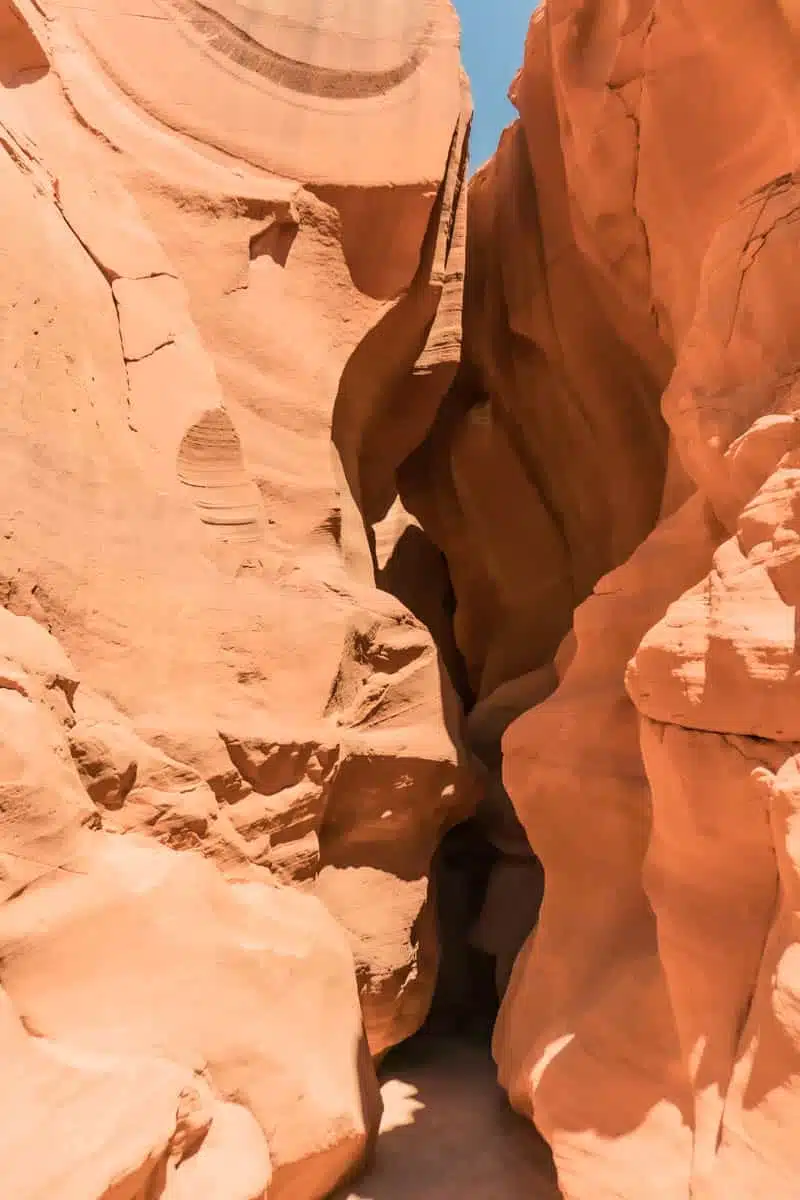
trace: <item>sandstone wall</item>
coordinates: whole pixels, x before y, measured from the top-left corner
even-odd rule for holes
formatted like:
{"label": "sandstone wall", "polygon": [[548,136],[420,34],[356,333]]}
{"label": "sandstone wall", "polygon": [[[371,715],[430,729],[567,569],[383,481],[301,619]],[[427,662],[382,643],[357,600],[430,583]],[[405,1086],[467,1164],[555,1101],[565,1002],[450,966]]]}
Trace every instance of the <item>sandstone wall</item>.
{"label": "sandstone wall", "polygon": [[797,725],[798,326],[797,11],[787,2],[548,0],[532,18],[524,63],[511,91],[520,115],[469,189],[464,361],[429,439],[403,469],[403,497],[448,556],[456,599],[455,631],[475,693],[490,710],[518,677],[538,680],[504,737],[504,782],[546,876],[542,916],[515,965],[493,1041],[501,1079],[517,1109],[531,1116],[553,1146],[563,1194],[573,1199],[793,1196],[797,1194]]}
{"label": "sandstone wall", "polygon": [[439,951],[430,864],[446,830],[474,812],[497,857],[473,941],[495,956],[503,1002],[493,1042],[502,1086],[551,1143],[563,1194],[571,1200],[795,1197],[798,1161],[797,762],[798,336],[798,14],[790,0],[549,0],[534,14],[513,96],[521,117],[465,188],[470,103],[450,0],[343,2],[100,0],[94,6],[0,0],[1,417],[0,430],[0,1106],[5,1188],[16,1197],[296,1200],[325,1196],[369,1155],[381,1113],[373,1062],[420,1026],[430,1005]]}
{"label": "sandstone wall", "polygon": [[[365,1158],[377,1129],[379,1102],[371,1059],[416,1030],[430,1005],[438,952],[429,880],[431,859],[445,829],[473,811],[476,786],[459,733],[460,708],[429,631],[409,607],[375,586],[375,572],[396,570],[397,556],[445,580],[442,558],[395,498],[394,467],[425,434],[459,358],[469,91],[459,63],[457,18],[447,0],[359,5],[296,5],[101,0],[97,5],[0,1],[0,381],[0,707],[0,982],[3,1005],[2,1131],[4,1195],[248,1200],[323,1196]],[[406,441],[393,442],[400,382],[416,414]],[[47,1129],[47,1159],[32,1145],[36,1129]]]}

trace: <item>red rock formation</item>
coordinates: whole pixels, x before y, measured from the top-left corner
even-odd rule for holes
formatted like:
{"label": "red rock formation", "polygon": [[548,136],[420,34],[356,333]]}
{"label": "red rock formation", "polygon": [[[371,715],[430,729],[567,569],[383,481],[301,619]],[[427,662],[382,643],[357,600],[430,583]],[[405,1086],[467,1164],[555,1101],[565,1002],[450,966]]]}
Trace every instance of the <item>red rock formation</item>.
{"label": "red rock formation", "polygon": [[464,365],[428,441],[403,468],[404,497],[448,556],[456,598],[456,635],[481,704],[525,672],[545,672],[555,656],[555,690],[512,724],[503,739],[505,785],[546,876],[539,924],[516,961],[494,1038],[501,1079],[516,1108],[532,1117],[553,1148],[563,1194],[573,1199],[795,1196],[800,1159],[797,1144],[796,722],[797,376],[798,180],[796,174],[797,15],[788,3],[655,0],[548,0],[532,21],[523,66],[512,91],[521,116],[470,188]]}
{"label": "red rock formation", "polygon": [[[428,874],[442,832],[474,808],[475,787],[459,737],[459,707],[427,628],[402,602],[375,588],[375,570],[409,578],[408,605],[425,606],[400,558],[441,565],[441,558],[395,498],[394,469],[429,427],[459,358],[468,90],[459,63],[457,21],[449,2],[327,4],[324,22],[311,5],[105,1],[96,7],[0,1],[0,174],[3,409],[0,478],[0,746],[0,942],[6,1097],[27,1077],[13,1124],[2,1131],[8,1197],[168,1196],[228,1200],[322,1197],[365,1157],[380,1115],[368,1044],[376,1056],[418,1028],[429,1006],[438,956]],[[393,445],[399,384],[414,395],[414,429]],[[33,1127],[49,1129],[50,1162],[32,1151]],[[103,1109],[80,1156],[68,1139]]]}
{"label": "red rock formation", "polygon": [[[797,692],[798,406],[798,15],[788,1],[550,0],[535,14],[513,95],[520,117],[464,194],[469,102],[449,0],[365,4],[163,0],[81,6],[0,0],[0,176],[3,417],[0,478],[0,1053],[0,1143],[13,1197],[322,1198],[365,1159],[381,1109],[371,1059],[418,1028],[429,1008],[438,955],[430,864],[447,828],[473,812],[496,860],[472,941],[494,957],[503,1001],[493,1043],[502,1086],[548,1140],[567,1200],[794,1199],[798,1169]],[[465,730],[489,782],[478,802],[452,678],[471,708]],[[49,1158],[32,1139],[35,1126],[48,1128]]]}

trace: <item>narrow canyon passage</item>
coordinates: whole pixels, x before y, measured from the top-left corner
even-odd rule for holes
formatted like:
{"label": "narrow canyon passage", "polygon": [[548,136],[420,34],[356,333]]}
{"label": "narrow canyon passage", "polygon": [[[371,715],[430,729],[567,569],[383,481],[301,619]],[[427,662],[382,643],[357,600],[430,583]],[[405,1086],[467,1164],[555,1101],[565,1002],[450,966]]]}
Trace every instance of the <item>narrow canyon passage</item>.
{"label": "narrow canyon passage", "polygon": [[[430,1012],[421,1031],[389,1053],[378,1071],[384,1108],[373,1164],[356,1183],[337,1192],[333,1200],[501,1200],[518,1197],[528,1200],[557,1200],[560,1196],[550,1150],[532,1125],[513,1112],[497,1080],[497,1068],[491,1056],[491,1040],[508,965],[481,947],[481,925],[486,923],[487,896],[493,874],[503,861],[476,819],[455,827],[446,835],[434,861],[433,878],[437,893],[441,961]],[[517,881],[514,895],[527,933],[532,917],[525,879]],[[497,916],[508,935],[508,907]]]}
{"label": "narrow canyon passage", "polygon": [[534,11],[510,96],[518,113],[489,162],[468,176],[472,105],[453,0],[0,0],[0,1200],[760,1200],[797,1200],[800,1114],[800,236],[800,43],[795,0],[545,0]]}
{"label": "narrow canyon passage", "polygon": [[549,1150],[528,1122],[511,1111],[506,1097],[496,1082],[496,1070],[485,1044],[473,1037],[440,1037],[423,1033],[391,1053],[381,1070],[384,1112],[374,1165],[358,1182],[337,1192],[333,1200],[556,1200],[560,1196]]}

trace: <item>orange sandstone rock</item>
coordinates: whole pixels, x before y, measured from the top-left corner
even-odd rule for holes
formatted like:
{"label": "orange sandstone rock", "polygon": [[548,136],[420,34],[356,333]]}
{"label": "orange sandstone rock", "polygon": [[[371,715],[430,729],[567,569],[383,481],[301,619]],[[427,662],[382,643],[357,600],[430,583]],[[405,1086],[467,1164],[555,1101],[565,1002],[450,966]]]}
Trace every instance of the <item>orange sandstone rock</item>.
{"label": "orange sandstone rock", "polygon": [[[532,19],[523,67],[511,91],[521,116],[471,186],[464,364],[431,436],[407,469],[408,502],[449,557],[456,596],[456,633],[478,695],[555,660],[556,690],[513,723],[503,737],[503,779],[546,878],[540,921],[516,961],[493,1040],[500,1076],[516,1108],[532,1117],[553,1148],[561,1189],[568,1198],[792,1197],[797,1189],[795,964],[793,819],[795,786],[797,346],[797,26],[790,5],[749,3],[736,10],[714,0],[692,8],[666,0],[627,5],[550,0]],[[484,508],[460,481],[467,463],[479,463],[483,482],[497,481]],[[514,514],[493,543],[482,523],[494,504]]]}
{"label": "orange sandstone rock", "polygon": [[[797,1189],[798,553],[798,17],[788,0],[680,4],[677,0],[548,0],[534,15],[512,96],[520,115],[466,191],[469,91],[459,66],[457,20],[448,0],[327,5],[156,0],[88,6],[8,0],[0,12],[0,173],[3,426],[0,442],[0,972],[4,1158],[14,1194],[268,1200],[324,1196],[362,1163],[378,1127],[379,1105],[371,1061],[420,1026],[430,1004],[438,953],[430,864],[446,830],[471,814],[494,859],[472,942],[494,956],[502,1005],[493,1040],[501,1084],[549,1142],[566,1200],[794,1199]],[[49,1164],[33,1151],[32,1123],[54,1130]],[[92,1143],[78,1160],[66,1132],[92,1125]],[[480,800],[470,755],[483,763]],[[453,683],[472,706],[465,723]]]}
{"label": "orange sandstone rock", "polygon": [[[21,1070],[43,1071],[9,1137],[15,1197],[49,1191],[99,1200],[116,1179],[126,1194],[252,1200],[322,1196],[363,1159],[380,1118],[367,1044],[376,1056],[420,1026],[430,1002],[437,960],[429,865],[444,830],[474,809],[476,786],[461,738],[459,704],[425,623],[429,596],[416,564],[442,558],[397,499],[396,467],[424,435],[458,364],[469,90],[459,64],[457,17],[447,0],[325,7],[280,4],[108,3],[93,7],[0,3],[0,171],[3,422],[0,440],[0,758],[0,854],[4,939],[0,982],[7,992]],[[26,1121],[47,1124],[62,1080],[79,1125],[93,1105],[108,1105],[85,1169],[60,1142],[50,1176],[31,1158]],[[168,1111],[201,1074],[205,1121],[189,1145]],[[145,1122],[127,1092],[137,1078],[154,1102]],[[404,433],[399,394],[414,416]]]}

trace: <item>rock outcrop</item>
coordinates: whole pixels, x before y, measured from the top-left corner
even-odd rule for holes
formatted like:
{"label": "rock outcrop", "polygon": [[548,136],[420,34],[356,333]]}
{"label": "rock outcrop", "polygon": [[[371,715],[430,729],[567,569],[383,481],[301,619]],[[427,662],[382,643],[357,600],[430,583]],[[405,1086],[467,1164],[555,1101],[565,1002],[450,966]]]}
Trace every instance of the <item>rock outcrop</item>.
{"label": "rock outcrop", "polygon": [[[3,1194],[244,1200],[323,1197],[365,1159],[381,1116],[372,1058],[417,1030],[429,1007],[439,955],[429,869],[443,832],[473,811],[477,794],[454,690],[425,617],[429,580],[447,579],[442,557],[397,499],[394,470],[430,427],[459,357],[469,91],[459,60],[457,17],[447,0],[358,4],[258,3],[37,4],[0,0],[0,212],[3,410],[0,443],[0,850],[3,1029]],[[48,1130],[48,1161],[34,1147],[35,1128]]]}
{"label": "rock outcrop", "polygon": [[463,364],[428,440],[402,467],[402,496],[447,556],[455,594],[455,635],[481,709],[532,676],[541,684],[503,736],[503,780],[546,879],[540,919],[515,964],[493,1040],[501,1078],[516,1108],[532,1118],[552,1146],[563,1194],[573,1200],[794,1197],[798,1178],[797,750],[798,458],[798,271],[800,267],[797,90],[800,31],[794,6],[780,1],[722,2],[548,0],[532,19],[524,63],[511,92],[521,116],[470,186]]}
{"label": "rock outcrop", "polygon": [[[795,1200],[798,1171],[800,709],[797,704],[800,517],[798,12],[788,0],[547,0],[534,16],[512,96],[520,115],[466,189],[470,103],[451,0],[254,0],[0,1],[0,380],[0,1109],[5,1191],[15,1200],[316,1200],[343,1186],[371,1155],[382,1114],[374,1064],[422,1025],[431,1007],[442,936],[451,938],[434,1023],[454,1010],[472,1030],[470,951],[503,998],[493,1043],[501,1085],[548,1142],[566,1200]],[[536,1155],[515,1159],[521,1186],[554,1188]],[[408,1177],[388,1157],[372,1178],[390,1196]],[[465,1179],[492,1195],[499,1157]]]}

